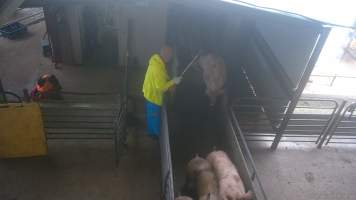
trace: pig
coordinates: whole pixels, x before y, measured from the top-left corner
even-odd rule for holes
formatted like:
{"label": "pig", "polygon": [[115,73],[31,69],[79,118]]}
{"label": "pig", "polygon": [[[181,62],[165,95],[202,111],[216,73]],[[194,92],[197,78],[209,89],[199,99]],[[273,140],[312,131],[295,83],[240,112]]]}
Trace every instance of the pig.
{"label": "pig", "polygon": [[218,96],[224,94],[224,88],[226,80],[226,67],[222,58],[216,55],[210,53],[210,54],[203,55],[199,57],[198,63],[203,72],[203,77],[206,87],[206,93],[209,98],[210,104],[211,106],[215,105]]}
{"label": "pig", "polygon": [[198,200],[219,200],[218,191],[218,186],[214,172],[211,170],[205,170],[200,172],[197,178],[197,192]]}
{"label": "pig", "polygon": [[212,151],[207,157],[207,159],[211,164],[216,176],[218,180],[219,190],[219,196],[221,200],[249,200],[253,198],[252,192],[250,191],[246,192],[244,185],[240,177],[236,168],[225,152],[221,151]]}
{"label": "pig", "polygon": [[212,167],[209,162],[205,159],[197,155],[193,158],[193,159],[188,162],[186,169],[186,180],[183,189],[184,193],[192,196],[196,196],[196,191],[197,177],[201,171],[208,170],[212,170]]}
{"label": "pig", "polygon": [[176,197],[175,200],[194,200],[190,197],[186,196],[178,196],[180,197]]}
{"label": "pig", "polygon": [[188,162],[186,170],[187,174],[187,178],[188,177],[192,179],[195,179],[200,171],[207,170],[212,170],[212,166],[211,165],[207,160],[203,158],[198,155],[196,155],[193,159]]}

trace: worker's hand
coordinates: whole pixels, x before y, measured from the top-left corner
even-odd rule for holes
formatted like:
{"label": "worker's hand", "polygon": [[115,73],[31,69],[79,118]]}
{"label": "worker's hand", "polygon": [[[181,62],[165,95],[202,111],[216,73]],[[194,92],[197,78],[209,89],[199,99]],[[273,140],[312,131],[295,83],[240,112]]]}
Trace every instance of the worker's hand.
{"label": "worker's hand", "polygon": [[176,90],[176,85],[174,85],[170,87],[169,90],[172,95],[174,95],[174,94]]}
{"label": "worker's hand", "polygon": [[174,79],[172,81],[177,85],[181,82],[182,78],[180,75],[179,77],[172,78]]}

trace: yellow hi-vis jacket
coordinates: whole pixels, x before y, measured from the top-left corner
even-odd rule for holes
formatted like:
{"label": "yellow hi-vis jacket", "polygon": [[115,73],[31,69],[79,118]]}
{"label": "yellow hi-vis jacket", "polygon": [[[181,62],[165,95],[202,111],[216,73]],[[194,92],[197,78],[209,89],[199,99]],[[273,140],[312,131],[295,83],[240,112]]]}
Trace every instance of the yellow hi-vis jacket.
{"label": "yellow hi-vis jacket", "polygon": [[150,59],[143,86],[143,93],[146,100],[157,105],[161,106],[163,102],[163,96],[164,92],[168,90],[174,83],[169,77],[166,70],[166,66],[164,62],[161,57],[157,54],[154,54]]}

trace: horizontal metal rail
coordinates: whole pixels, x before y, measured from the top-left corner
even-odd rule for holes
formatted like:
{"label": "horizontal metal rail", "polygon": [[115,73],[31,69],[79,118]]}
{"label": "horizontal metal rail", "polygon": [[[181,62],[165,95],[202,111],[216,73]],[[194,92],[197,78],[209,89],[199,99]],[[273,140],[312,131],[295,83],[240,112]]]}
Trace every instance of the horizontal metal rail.
{"label": "horizontal metal rail", "polygon": [[[355,143],[356,141],[356,123],[352,122],[356,122],[355,115],[356,104],[355,102],[350,104],[346,107],[342,109],[342,113],[340,108],[339,116],[335,117],[334,121],[330,126],[327,134],[328,138],[326,142],[326,145],[330,143]],[[346,106],[346,101],[345,104]]]}
{"label": "horizontal metal rail", "polygon": [[39,102],[43,117],[45,131],[47,140],[60,141],[65,141],[106,140],[110,140],[114,143],[116,165],[118,164],[120,155],[126,139],[126,133],[124,129],[126,118],[126,103],[121,101],[120,100],[120,95],[111,93],[90,93],[68,92],[64,92],[62,93],[63,100],[44,100]]}
{"label": "horizontal metal rail", "polygon": [[[272,105],[281,105],[273,102],[285,102],[287,99],[279,99],[250,97],[248,98],[242,98],[234,100],[234,103],[231,108],[241,127],[243,133],[248,141],[272,141],[274,138],[286,113],[288,106],[282,106],[276,107]],[[327,127],[335,115],[336,112],[339,107],[339,103],[337,101],[330,99],[324,99],[302,98],[298,102],[287,124],[282,132],[283,136],[281,142],[313,142],[318,143],[325,132]],[[265,136],[268,132],[268,137]]]}
{"label": "horizontal metal rail", "polygon": [[309,77],[322,77],[331,78],[331,80],[329,84],[328,84],[331,88],[335,82],[337,78],[350,79],[356,79],[356,77],[352,76],[347,76],[335,75],[337,74],[333,75],[319,75],[313,74]]}
{"label": "horizontal metal rail", "polygon": [[[1,98],[0,101],[1,99],[0,103],[22,103],[22,101],[21,97],[14,93],[9,91],[0,91],[0,93],[2,99]],[[12,100],[13,98],[17,100],[14,101]],[[3,99],[4,102],[2,102],[2,100]],[[10,98],[7,97],[10,96]]]}

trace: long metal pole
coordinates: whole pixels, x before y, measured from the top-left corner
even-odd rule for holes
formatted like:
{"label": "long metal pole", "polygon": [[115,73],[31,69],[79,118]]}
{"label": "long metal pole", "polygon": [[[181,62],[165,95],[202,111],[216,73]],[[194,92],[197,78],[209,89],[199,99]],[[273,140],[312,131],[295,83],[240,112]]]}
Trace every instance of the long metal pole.
{"label": "long metal pole", "polygon": [[180,76],[183,77],[186,72],[196,61],[199,57],[199,53],[198,52],[192,60],[187,66],[181,74]]}
{"label": "long metal pole", "polygon": [[322,49],[329,34],[331,29],[330,27],[323,27],[314,46],[313,50],[310,56],[307,64],[297,88],[294,93],[293,97],[289,103],[288,108],[282,122],[277,131],[276,136],[271,146],[271,147],[274,151],[277,148],[280,141],[283,135],[285,129],[292,115],[300,97],[309,79],[310,75],[311,74],[315,64],[317,61]]}

